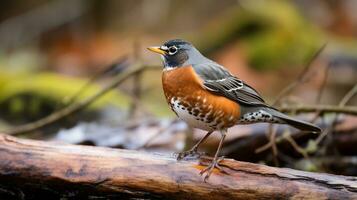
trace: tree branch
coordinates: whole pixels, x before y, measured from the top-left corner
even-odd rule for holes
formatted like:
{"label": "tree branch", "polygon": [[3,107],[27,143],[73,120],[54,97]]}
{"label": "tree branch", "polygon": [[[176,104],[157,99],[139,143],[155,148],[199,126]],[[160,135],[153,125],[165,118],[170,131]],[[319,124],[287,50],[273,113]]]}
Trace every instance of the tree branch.
{"label": "tree branch", "polygon": [[20,126],[10,130],[4,131],[6,133],[12,135],[18,135],[32,131],[45,126],[61,119],[71,114],[81,110],[85,108],[102,96],[111,90],[119,85],[133,75],[147,69],[154,69],[158,67],[154,66],[145,66],[137,64],[132,66],[128,67],[129,69],[123,72],[112,81],[112,82],[97,93],[83,101],[78,103],[72,104],[58,111],[53,113],[48,116],[41,119],[37,121]]}
{"label": "tree branch", "polygon": [[275,199],[299,198],[304,197],[315,199],[357,199],[357,178],[299,171],[285,168],[285,169],[271,167],[226,159],[222,164],[229,174],[222,174],[215,170],[206,184],[198,173],[204,167],[196,161],[183,161],[177,162],[173,157],[134,151],[75,145],[15,138],[11,136],[0,135],[0,197],[9,198],[20,196],[24,199],[58,199],[62,198],[87,199],[97,198],[114,199],[132,198],[149,199]]}
{"label": "tree branch", "polygon": [[357,115],[357,107],[355,106],[343,106],[345,107],[330,105],[301,105],[296,106],[284,106],[278,107],[276,108],[282,112],[289,113],[289,112],[296,113],[301,113],[314,112],[319,111],[323,113],[341,113],[353,115]]}
{"label": "tree branch", "polygon": [[308,80],[311,76],[307,76],[307,75],[312,64],[315,60],[321,53],[325,48],[327,44],[328,43],[325,43],[316,51],[308,61],[301,73],[299,75],[294,82],[291,83],[282,90],[280,92],[272,104],[274,106],[278,104],[283,98],[287,96],[294,91],[295,88],[297,87],[301,84]]}

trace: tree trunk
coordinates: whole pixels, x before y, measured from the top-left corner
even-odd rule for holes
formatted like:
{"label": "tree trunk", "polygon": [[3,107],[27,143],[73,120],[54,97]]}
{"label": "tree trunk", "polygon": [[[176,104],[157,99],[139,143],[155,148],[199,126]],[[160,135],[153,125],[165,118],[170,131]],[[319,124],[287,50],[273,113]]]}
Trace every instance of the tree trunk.
{"label": "tree trunk", "polygon": [[357,178],[299,171],[290,169],[278,168],[226,159],[221,163],[229,174],[224,174],[216,171],[212,174],[207,183],[205,183],[199,173],[204,167],[194,160],[177,162],[172,156],[135,151],[77,145],[21,139],[0,134],[0,199],[128,199],[266,199],[357,199]]}

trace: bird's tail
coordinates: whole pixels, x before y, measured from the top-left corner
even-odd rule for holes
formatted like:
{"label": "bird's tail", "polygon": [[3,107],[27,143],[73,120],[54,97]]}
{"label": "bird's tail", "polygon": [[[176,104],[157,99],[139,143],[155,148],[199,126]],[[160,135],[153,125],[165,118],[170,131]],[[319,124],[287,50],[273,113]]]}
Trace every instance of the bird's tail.
{"label": "bird's tail", "polygon": [[318,127],[308,122],[300,121],[302,120],[295,119],[284,114],[274,109],[270,108],[266,108],[267,111],[271,114],[272,114],[274,118],[278,118],[277,119],[282,121],[282,122],[292,126],[303,131],[310,131],[320,133],[321,131],[322,130]]}

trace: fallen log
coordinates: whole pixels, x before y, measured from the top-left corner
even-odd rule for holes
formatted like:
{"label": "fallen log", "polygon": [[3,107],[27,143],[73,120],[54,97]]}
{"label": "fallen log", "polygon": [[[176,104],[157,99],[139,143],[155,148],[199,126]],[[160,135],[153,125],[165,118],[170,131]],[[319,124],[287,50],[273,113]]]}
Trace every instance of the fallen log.
{"label": "fallen log", "polygon": [[144,152],[114,149],[110,148],[73,145],[55,142],[48,142],[17,138],[0,134],[0,199],[135,199],[282,199],[357,199],[357,177],[339,176],[327,174],[306,172],[283,168],[277,168],[227,159],[222,162],[229,175],[214,171],[207,183],[205,183],[199,173],[203,166],[194,160],[177,162],[172,156],[148,153]]}

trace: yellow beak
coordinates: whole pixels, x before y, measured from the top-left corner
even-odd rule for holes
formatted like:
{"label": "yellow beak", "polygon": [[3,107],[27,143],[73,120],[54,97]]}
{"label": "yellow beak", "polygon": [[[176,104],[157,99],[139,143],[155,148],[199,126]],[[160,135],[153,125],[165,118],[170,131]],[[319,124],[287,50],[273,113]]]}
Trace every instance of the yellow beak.
{"label": "yellow beak", "polygon": [[162,55],[165,55],[167,53],[159,47],[155,46],[152,47],[148,47],[147,49],[156,53],[158,53]]}

